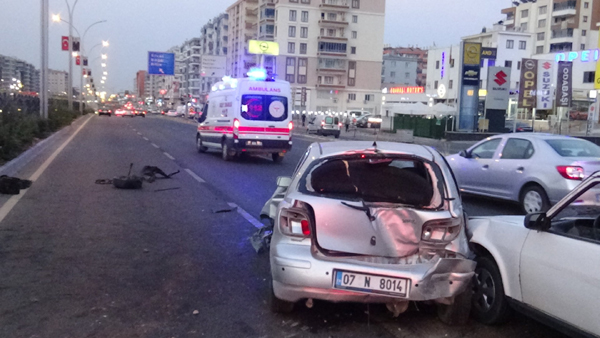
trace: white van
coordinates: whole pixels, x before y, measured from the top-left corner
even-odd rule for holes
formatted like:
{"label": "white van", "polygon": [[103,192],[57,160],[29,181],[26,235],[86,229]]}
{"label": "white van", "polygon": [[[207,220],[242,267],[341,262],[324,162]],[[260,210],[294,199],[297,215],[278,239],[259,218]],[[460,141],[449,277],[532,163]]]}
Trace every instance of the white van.
{"label": "white van", "polygon": [[310,115],[308,119],[307,118],[308,124],[307,132],[309,133],[314,132],[318,135],[329,136],[327,135],[332,135],[336,138],[340,138],[341,129],[342,125],[343,117],[334,116],[328,115]]}
{"label": "white van", "polygon": [[291,102],[291,94],[289,82],[277,80],[260,80],[249,78],[232,79],[224,77],[224,81],[215,84],[204,107],[202,117],[198,120],[199,124],[196,139],[197,148],[199,152],[204,152],[211,148],[220,150],[224,160],[229,161],[235,156],[246,153],[251,154],[270,154],[274,162],[281,162],[286,154],[292,148],[292,115],[289,106]]}

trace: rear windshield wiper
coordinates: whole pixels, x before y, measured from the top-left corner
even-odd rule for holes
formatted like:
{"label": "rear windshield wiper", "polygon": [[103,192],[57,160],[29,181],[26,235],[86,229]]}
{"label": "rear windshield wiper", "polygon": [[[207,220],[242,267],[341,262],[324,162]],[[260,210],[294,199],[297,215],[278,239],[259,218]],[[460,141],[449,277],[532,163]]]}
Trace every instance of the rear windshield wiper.
{"label": "rear windshield wiper", "polygon": [[365,212],[370,221],[372,222],[376,220],[376,218],[371,214],[370,209],[365,203],[362,199],[360,202],[362,203],[362,207],[349,204],[345,202],[341,202],[341,204],[356,210],[359,210]]}

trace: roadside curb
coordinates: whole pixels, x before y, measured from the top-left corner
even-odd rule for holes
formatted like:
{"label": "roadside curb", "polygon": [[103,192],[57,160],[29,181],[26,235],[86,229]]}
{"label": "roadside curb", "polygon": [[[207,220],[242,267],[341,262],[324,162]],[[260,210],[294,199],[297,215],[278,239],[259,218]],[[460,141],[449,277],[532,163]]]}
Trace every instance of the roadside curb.
{"label": "roadside curb", "polygon": [[69,125],[65,126],[51,135],[37,143],[25,151],[15,158],[0,167],[0,175],[14,176],[18,172],[30,162],[38,156],[56,139],[60,136],[68,132],[74,125],[78,125],[82,119],[86,117],[85,115],[77,118]]}

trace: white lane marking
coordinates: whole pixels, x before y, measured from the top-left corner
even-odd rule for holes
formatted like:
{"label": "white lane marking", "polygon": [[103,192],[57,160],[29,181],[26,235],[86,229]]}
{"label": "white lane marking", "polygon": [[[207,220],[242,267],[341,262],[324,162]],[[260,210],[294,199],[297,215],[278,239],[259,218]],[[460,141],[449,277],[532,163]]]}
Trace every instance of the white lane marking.
{"label": "white lane marking", "polygon": [[131,128],[134,130],[132,131],[136,131],[136,129],[135,128]]}
{"label": "white lane marking", "polygon": [[153,146],[158,149],[159,149],[159,146],[154,143],[152,143],[152,147]]}
{"label": "white lane marking", "polygon": [[142,134],[143,133],[137,132],[137,134],[141,136]]}
{"label": "white lane marking", "polygon": [[231,207],[236,208],[238,213],[254,226],[259,229],[263,227],[264,225],[258,220],[252,216],[247,212],[243,209],[234,203],[230,203],[227,204]]}
{"label": "white lane marking", "polygon": [[144,140],[148,141],[150,140],[146,137],[143,137]]}
{"label": "white lane marking", "polygon": [[[34,182],[38,179],[54,160],[91,119],[91,115],[87,120],[83,122],[81,126],[58,148],[52,154],[34,173],[29,179]],[[29,190],[24,190],[18,195],[12,196],[0,209],[0,224],[4,219],[20,200],[27,192]]]}
{"label": "white lane marking", "polygon": [[206,183],[206,181],[204,180],[191,170],[189,169],[184,169],[187,173],[197,181],[200,183]]}
{"label": "white lane marking", "polygon": [[163,152],[165,156],[172,160],[175,160],[175,158],[168,153],[167,152]]}

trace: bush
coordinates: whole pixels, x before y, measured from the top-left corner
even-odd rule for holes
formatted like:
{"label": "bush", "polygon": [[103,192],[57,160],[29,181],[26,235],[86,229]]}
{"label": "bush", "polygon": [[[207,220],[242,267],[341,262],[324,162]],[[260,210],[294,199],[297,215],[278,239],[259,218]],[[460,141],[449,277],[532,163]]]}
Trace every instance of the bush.
{"label": "bush", "polygon": [[68,125],[79,116],[78,113],[65,110],[53,109],[49,111],[49,117],[47,120],[41,119],[38,115],[22,113],[14,110],[8,104],[2,108],[3,113],[0,114],[0,163],[13,159],[33,144],[36,139],[42,139],[48,137],[51,133],[56,131],[66,125]]}

